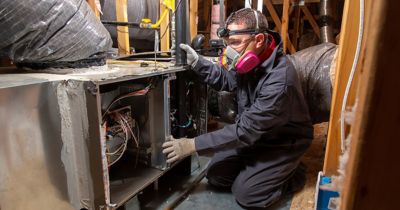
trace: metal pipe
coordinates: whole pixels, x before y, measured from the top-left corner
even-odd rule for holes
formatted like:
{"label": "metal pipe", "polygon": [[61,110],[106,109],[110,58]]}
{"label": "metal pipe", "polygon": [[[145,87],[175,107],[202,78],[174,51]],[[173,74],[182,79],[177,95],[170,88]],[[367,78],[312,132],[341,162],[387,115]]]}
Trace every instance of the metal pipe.
{"label": "metal pipe", "polygon": [[224,0],[220,0],[219,3],[220,1],[220,21],[219,19],[220,23],[220,27],[222,28],[224,27],[225,19],[225,7]]}
{"label": "metal pipe", "polygon": [[180,50],[179,44],[183,43],[187,44],[188,42],[187,38],[188,32],[188,17],[189,17],[187,4],[188,6],[188,0],[180,0],[176,7],[175,18],[175,22],[176,32],[175,30],[176,38],[175,36],[176,40],[175,39],[176,45],[176,66],[180,66],[188,64],[187,63],[186,58],[186,54],[181,48]]}
{"label": "metal pipe", "polygon": [[103,23],[105,25],[113,25],[122,26],[126,26],[134,28],[140,28],[140,23],[127,22],[123,22],[113,21],[102,20],[101,23]]}
{"label": "metal pipe", "polygon": [[320,15],[319,20],[321,43],[327,43],[325,42],[335,43],[335,40],[333,34],[333,25],[332,10],[331,1],[329,0],[321,0],[320,3]]}

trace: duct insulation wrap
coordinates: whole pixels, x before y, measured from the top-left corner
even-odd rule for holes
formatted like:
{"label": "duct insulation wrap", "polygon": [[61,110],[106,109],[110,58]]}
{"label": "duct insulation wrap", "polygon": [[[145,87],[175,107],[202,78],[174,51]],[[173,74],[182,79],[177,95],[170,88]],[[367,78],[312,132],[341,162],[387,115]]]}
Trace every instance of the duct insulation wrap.
{"label": "duct insulation wrap", "polygon": [[98,20],[85,0],[17,0],[0,0],[0,34],[0,55],[10,57],[17,65],[35,68],[58,67],[85,67],[93,65],[100,65],[105,64],[105,53],[111,46],[112,42],[109,34],[99,20]]}
{"label": "duct insulation wrap", "polygon": [[[150,18],[153,24],[158,20],[159,16],[160,0],[127,0],[127,6],[128,22],[140,23],[143,18]],[[129,28],[129,33],[131,44],[136,48],[149,48],[153,49],[154,47],[155,32],[151,29]],[[105,21],[117,21],[116,16],[116,6],[115,0],[101,0],[101,4],[103,9],[101,19]],[[117,47],[117,26],[107,25],[105,27],[109,32],[115,43],[115,47]],[[161,33],[165,33],[162,30]],[[178,1],[175,2],[178,3]]]}
{"label": "duct insulation wrap", "polygon": [[308,104],[311,118],[313,123],[317,123],[329,121],[330,110],[331,108],[332,86],[330,76],[331,78],[331,65],[333,65],[335,53],[337,49],[337,45],[328,42],[321,44],[299,51],[292,55],[287,55],[288,59],[292,62],[297,72],[301,82],[304,95]]}

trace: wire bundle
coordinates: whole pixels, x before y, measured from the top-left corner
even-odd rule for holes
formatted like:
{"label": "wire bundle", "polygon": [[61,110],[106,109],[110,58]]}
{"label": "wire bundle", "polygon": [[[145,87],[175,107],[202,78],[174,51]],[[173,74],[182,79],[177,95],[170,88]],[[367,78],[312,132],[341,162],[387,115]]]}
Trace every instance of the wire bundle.
{"label": "wire bundle", "polygon": [[[114,136],[118,136],[123,139],[123,143],[114,151],[110,152],[105,152],[109,163],[108,165],[109,167],[116,163],[123,155],[127,148],[128,142],[131,137],[139,151],[139,139],[140,133],[139,135],[140,130],[137,124],[134,119],[130,118],[130,115],[126,116],[120,113],[124,110],[122,110],[115,112],[110,112],[110,108],[117,102],[123,99],[136,96],[142,96],[147,94],[150,90],[152,86],[151,81],[150,84],[143,89],[135,91],[119,96],[112,101],[108,106],[104,112],[102,116],[102,125],[106,124],[106,130],[107,132],[106,115],[115,115],[111,118],[115,120],[116,125],[108,128],[113,131]],[[138,161],[139,153],[138,151],[137,154],[135,164],[135,168]],[[137,130],[137,135],[133,132],[132,127],[135,127]],[[116,158],[112,160],[115,155]]]}

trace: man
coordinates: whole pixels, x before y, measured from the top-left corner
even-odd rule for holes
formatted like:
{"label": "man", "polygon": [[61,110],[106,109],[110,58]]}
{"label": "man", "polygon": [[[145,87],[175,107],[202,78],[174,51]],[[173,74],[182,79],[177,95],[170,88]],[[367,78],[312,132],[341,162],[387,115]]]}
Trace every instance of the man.
{"label": "man", "polygon": [[172,163],[195,152],[201,154],[212,151],[214,155],[207,170],[207,176],[209,184],[221,188],[230,188],[239,204],[245,208],[264,208],[271,205],[287,194],[301,189],[305,182],[304,171],[299,165],[301,157],[309,146],[313,136],[313,129],[298,77],[293,66],[282,53],[282,46],[281,39],[278,33],[268,30],[267,19],[259,12],[246,8],[230,14],[226,22],[226,27],[218,32],[224,39],[227,45],[222,62],[223,66],[213,64],[200,56],[191,48],[187,45],[179,45],[187,54],[187,60],[199,77],[213,88],[217,90],[236,91],[238,104],[238,116],[236,122],[219,130],[199,136],[193,139],[184,138],[180,139],[172,139],[163,144],[164,152],[167,156],[167,162]]}

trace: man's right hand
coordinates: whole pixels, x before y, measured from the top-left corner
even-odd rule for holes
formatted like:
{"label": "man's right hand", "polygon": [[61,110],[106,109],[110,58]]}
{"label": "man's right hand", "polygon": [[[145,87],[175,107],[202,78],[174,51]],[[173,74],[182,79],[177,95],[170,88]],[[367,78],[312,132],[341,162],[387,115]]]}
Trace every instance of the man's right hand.
{"label": "man's right hand", "polygon": [[194,138],[186,138],[176,139],[171,136],[169,140],[169,141],[164,142],[162,146],[163,147],[163,151],[162,152],[166,155],[167,159],[166,163],[172,163],[184,158],[190,155],[196,151],[195,148]]}
{"label": "man's right hand", "polygon": [[181,44],[179,45],[181,49],[185,51],[187,54],[187,64],[192,66],[193,68],[196,65],[199,59],[199,56],[195,50],[188,45],[186,44]]}

